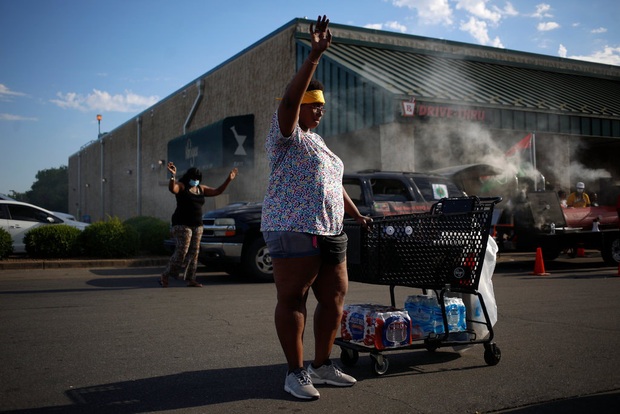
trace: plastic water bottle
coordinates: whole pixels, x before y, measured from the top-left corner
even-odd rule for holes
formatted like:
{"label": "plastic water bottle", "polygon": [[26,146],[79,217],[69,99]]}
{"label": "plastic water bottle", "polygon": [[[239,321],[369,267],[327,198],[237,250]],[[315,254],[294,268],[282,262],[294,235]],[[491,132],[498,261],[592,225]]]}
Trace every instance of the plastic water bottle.
{"label": "plastic water bottle", "polygon": [[458,332],[466,330],[466,311],[464,303],[461,298],[451,297],[445,297],[445,304],[446,314],[448,325],[450,332]]}

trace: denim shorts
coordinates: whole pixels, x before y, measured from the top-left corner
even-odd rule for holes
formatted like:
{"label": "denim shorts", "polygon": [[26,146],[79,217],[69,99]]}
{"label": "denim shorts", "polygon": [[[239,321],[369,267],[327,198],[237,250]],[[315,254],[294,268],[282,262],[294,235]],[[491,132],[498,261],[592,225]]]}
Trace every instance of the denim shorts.
{"label": "denim shorts", "polygon": [[346,259],[347,237],[344,232],[339,235],[333,236],[322,236],[306,233],[282,231],[276,232],[263,232],[263,236],[270,254],[271,258],[293,258],[320,255],[325,262],[331,264],[337,264],[341,263]]}

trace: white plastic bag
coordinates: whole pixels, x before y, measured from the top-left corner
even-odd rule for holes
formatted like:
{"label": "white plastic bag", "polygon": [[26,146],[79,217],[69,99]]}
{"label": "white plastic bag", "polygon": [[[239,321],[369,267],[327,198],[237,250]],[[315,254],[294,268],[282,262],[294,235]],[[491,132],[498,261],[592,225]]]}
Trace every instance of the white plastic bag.
{"label": "white plastic bag", "polygon": [[[498,246],[493,238],[489,237],[486,249],[484,262],[482,268],[478,287],[478,291],[482,297],[488,314],[491,326],[494,326],[497,321],[497,306],[494,293],[492,278],[496,264],[496,257],[498,250]],[[463,298],[467,311],[467,319],[478,321],[485,322],[484,314],[478,296],[469,294]],[[473,329],[476,334],[476,339],[479,340],[488,336],[489,332],[485,324],[473,323],[467,327]]]}
{"label": "white plastic bag", "polygon": [[[497,306],[494,293],[492,278],[496,264],[496,257],[498,250],[498,246],[493,238],[489,237],[486,249],[484,262],[482,268],[479,282],[478,291],[482,297],[488,314],[491,326],[494,326],[497,321]],[[489,331],[485,323],[486,322],[480,301],[478,296],[473,294],[462,294],[461,296],[465,305],[467,318],[467,328],[473,331],[476,335],[475,339],[478,341],[485,339],[489,335]],[[459,345],[452,347],[457,351],[463,351],[468,349],[474,345]],[[473,323],[470,321],[479,321],[484,323]]]}

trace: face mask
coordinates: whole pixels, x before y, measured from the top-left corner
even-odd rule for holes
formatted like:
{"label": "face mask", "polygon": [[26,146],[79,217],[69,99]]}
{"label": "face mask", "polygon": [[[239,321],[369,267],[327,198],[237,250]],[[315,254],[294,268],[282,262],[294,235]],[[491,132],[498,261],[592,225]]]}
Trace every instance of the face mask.
{"label": "face mask", "polygon": [[193,179],[189,180],[190,187],[191,186],[195,187],[199,185],[199,180],[194,180]]}

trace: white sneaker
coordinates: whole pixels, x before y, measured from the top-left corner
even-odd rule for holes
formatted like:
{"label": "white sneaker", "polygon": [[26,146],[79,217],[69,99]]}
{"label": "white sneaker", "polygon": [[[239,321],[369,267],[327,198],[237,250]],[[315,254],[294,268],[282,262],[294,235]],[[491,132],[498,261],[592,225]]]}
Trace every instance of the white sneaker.
{"label": "white sneaker", "polygon": [[307,371],[302,368],[298,368],[286,376],[284,390],[296,397],[302,399],[317,399],[321,396],[313,385],[312,381]]}
{"label": "white sneaker", "polygon": [[315,384],[326,384],[343,387],[353,386],[357,382],[355,378],[346,374],[337,366],[330,361],[330,362],[318,368],[314,368],[311,363],[308,367],[308,371],[311,381]]}

